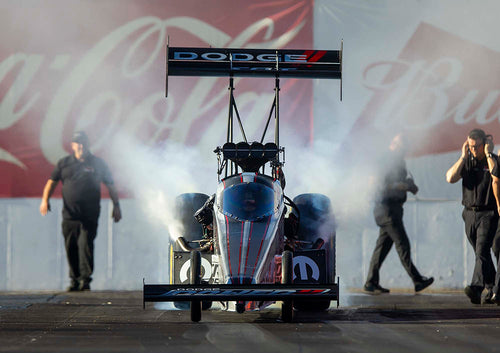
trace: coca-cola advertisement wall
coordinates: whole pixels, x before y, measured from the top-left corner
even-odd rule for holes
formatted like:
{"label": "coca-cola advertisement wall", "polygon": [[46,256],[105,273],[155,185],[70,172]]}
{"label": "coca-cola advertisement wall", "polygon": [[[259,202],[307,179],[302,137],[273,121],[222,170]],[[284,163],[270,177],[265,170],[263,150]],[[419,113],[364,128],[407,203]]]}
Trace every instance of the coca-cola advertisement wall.
{"label": "coca-cola advertisement wall", "polygon": [[[118,134],[128,134],[149,147],[166,141],[212,149],[224,142],[228,100],[228,78],[169,77],[168,98],[165,98],[165,50],[167,42],[172,46],[233,48],[312,49],[313,1],[221,0],[216,1],[132,0],[113,1],[47,0],[43,1],[2,1],[1,24],[3,34],[0,49],[0,197],[39,197],[56,161],[70,152],[70,137],[75,130],[85,130],[90,137],[92,152],[106,159],[106,153]],[[235,80],[235,98],[249,139],[258,140],[271,108],[274,96],[274,80],[245,78]],[[308,80],[284,79],[281,85],[281,122],[293,126],[297,133],[298,143],[306,143],[312,139],[312,83]],[[113,159],[107,161],[113,170]]]}

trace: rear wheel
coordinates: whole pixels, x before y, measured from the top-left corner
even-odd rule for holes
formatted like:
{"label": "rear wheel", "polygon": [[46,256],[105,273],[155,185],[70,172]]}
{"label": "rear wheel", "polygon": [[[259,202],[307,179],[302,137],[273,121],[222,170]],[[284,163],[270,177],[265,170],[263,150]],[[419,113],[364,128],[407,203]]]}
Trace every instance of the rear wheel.
{"label": "rear wheel", "polygon": [[[336,238],[335,231],[336,226],[330,199],[326,195],[311,193],[296,196],[293,201],[299,210],[301,215],[298,233],[298,240],[312,244],[306,249],[315,250],[324,249],[326,253],[326,283],[335,283],[336,270],[335,245]],[[294,305],[295,309],[302,311],[320,311],[327,310],[330,306],[330,300],[295,300]],[[318,283],[313,280],[307,283]]]}
{"label": "rear wheel", "polygon": [[[201,254],[198,250],[191,251],[190,263],[191,267],[190,280],[190,284],[201,284]],[[191,320],[194,322],[198,322],[201,320],[202,302],[199,300],[191,300]]]}
{"label": "rear wheel", "polygon": [[[287,250],[282,253],[282,284],[293,284],[293,253]],[[282,306],[282,320],[285,322],[292,322],[293,318],[293,300],[284,300]]]}
{"label": "rear wheel", "polygon": [[[200,193],[184,193],[176,197],[175,204],[175,214],[174,214],[176,221],[183,227],[179,231],[183,234],[175,234],[172,236],[177,236],[181,235],[188,244],[190,242],[203,239],[203,226],[195,220],[194,215],[197,210],[202,207],[209,197],[208,195]],[[176,243],[174,250],[182,250]]]}

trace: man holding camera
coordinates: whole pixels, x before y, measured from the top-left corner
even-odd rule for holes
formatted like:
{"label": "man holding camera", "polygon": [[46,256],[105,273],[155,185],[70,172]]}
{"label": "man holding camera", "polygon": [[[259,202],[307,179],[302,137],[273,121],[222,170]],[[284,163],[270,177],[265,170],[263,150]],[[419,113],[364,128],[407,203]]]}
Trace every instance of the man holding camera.
{"label": "man holding camera", "polygon": [[389,162],[386,167],[384,176],[376,201],[374,212],[375,220],[380,229],[379,236],[371,260],[366,282],[364,286],[364,291],[369,294],[389,293],[388,289],[381,287],[379,283],[379,270],[394,243],[401,262],[414,284],[415,291],[419,292],[433,283],[434,279],[425,277],[420,274],[411,260],[410,243],[403,222],[403,204],[407,201],[407,191],[415,194],[419,191],[412,178],[408,177],[405,160],[408,144],[403,135],[399,134],[393,138],[389,147],[389,152],[385,160]]}
{"label": "man holding camera", "polygon": [[492,289],[495,275],[495,271],[490,251],[497,227],[500,204],[499,200],[500,192],[498,157],[492,153],[494,146],[491,136],[486,135],[482,129],[474,129],[469,134],[462,147],[461,157],[446,173],[446,181],[453,184],[462,179],[462,191],[463,197],[462,202],[464,209],[462,214],[465,224],[465,230],[467,237],[475,252],[475,264],[471,282],[465,289],[465,293],[473,304],[480,304],[482,291],[487,287],[487,293],[484,299],[484,303],[493,303],[492,296]]}

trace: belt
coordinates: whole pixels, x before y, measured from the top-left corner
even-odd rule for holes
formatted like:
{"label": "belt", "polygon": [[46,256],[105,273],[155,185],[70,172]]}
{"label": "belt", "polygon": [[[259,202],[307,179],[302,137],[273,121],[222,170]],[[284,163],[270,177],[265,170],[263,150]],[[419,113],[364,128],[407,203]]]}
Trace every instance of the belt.
{"label": "belt", "polygon": [[497,208],[490,206],[465,206],[466,209],[469,210],[476,212],[481,211],[489,211],[494,210]]}

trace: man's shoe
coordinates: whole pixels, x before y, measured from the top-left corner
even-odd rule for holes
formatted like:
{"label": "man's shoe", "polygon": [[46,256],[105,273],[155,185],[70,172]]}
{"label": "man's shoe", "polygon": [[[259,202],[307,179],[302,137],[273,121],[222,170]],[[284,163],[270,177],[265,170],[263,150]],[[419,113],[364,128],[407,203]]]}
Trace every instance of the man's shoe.
{"label": "man's shoe", "polygon": [[466,286],[464,290],[464,292],[473,304],[481,304],[481,291],[471,286]]}
{"label": "man's shoe", "polygon": [[376,290],[381,292],[382,294],[389,293],[390,293],[390,290],[381,286],[378,284],[376,285],[375,286]]}
{"label": "man's shoe", "polygon": [[493,302],[497,304],[499,307],[500,305],[500,295],[494,294],[493,294],[492,298],[491,298]]}
{"label": "man's shoe", "polygon": [[488,289],[486,294],[483,300],[483,304],[495,304],[495,301],[493,299],[494,294],[492,289]]}
{"label": "man's shoe", "polygon": [[376,284],[366,283],[363,288],[364,292],[369,294],[376,295],[380,294],[389,293],[390,291],[391,290],[382,287],[378,284]]}
{"label": "man's shoe", "polygon": [[429,286],[434,282],[434,278],[433,277],[425,278],[427,277],[422,277],[421,281],[415,283],[415,292],[419,292],[423,290]]}
{"label": "man's shoe", "polygon": [[81,291],[90,291],[90,287],[89,283],[85,282],[81,282],[78,290]]}
{"label": "man's shoe", "polygon": [[70,286],[68,286],[66,290],[69,292],[79,291],[79,287],[80,285],[78,281],[74,280],[72,280]]}

